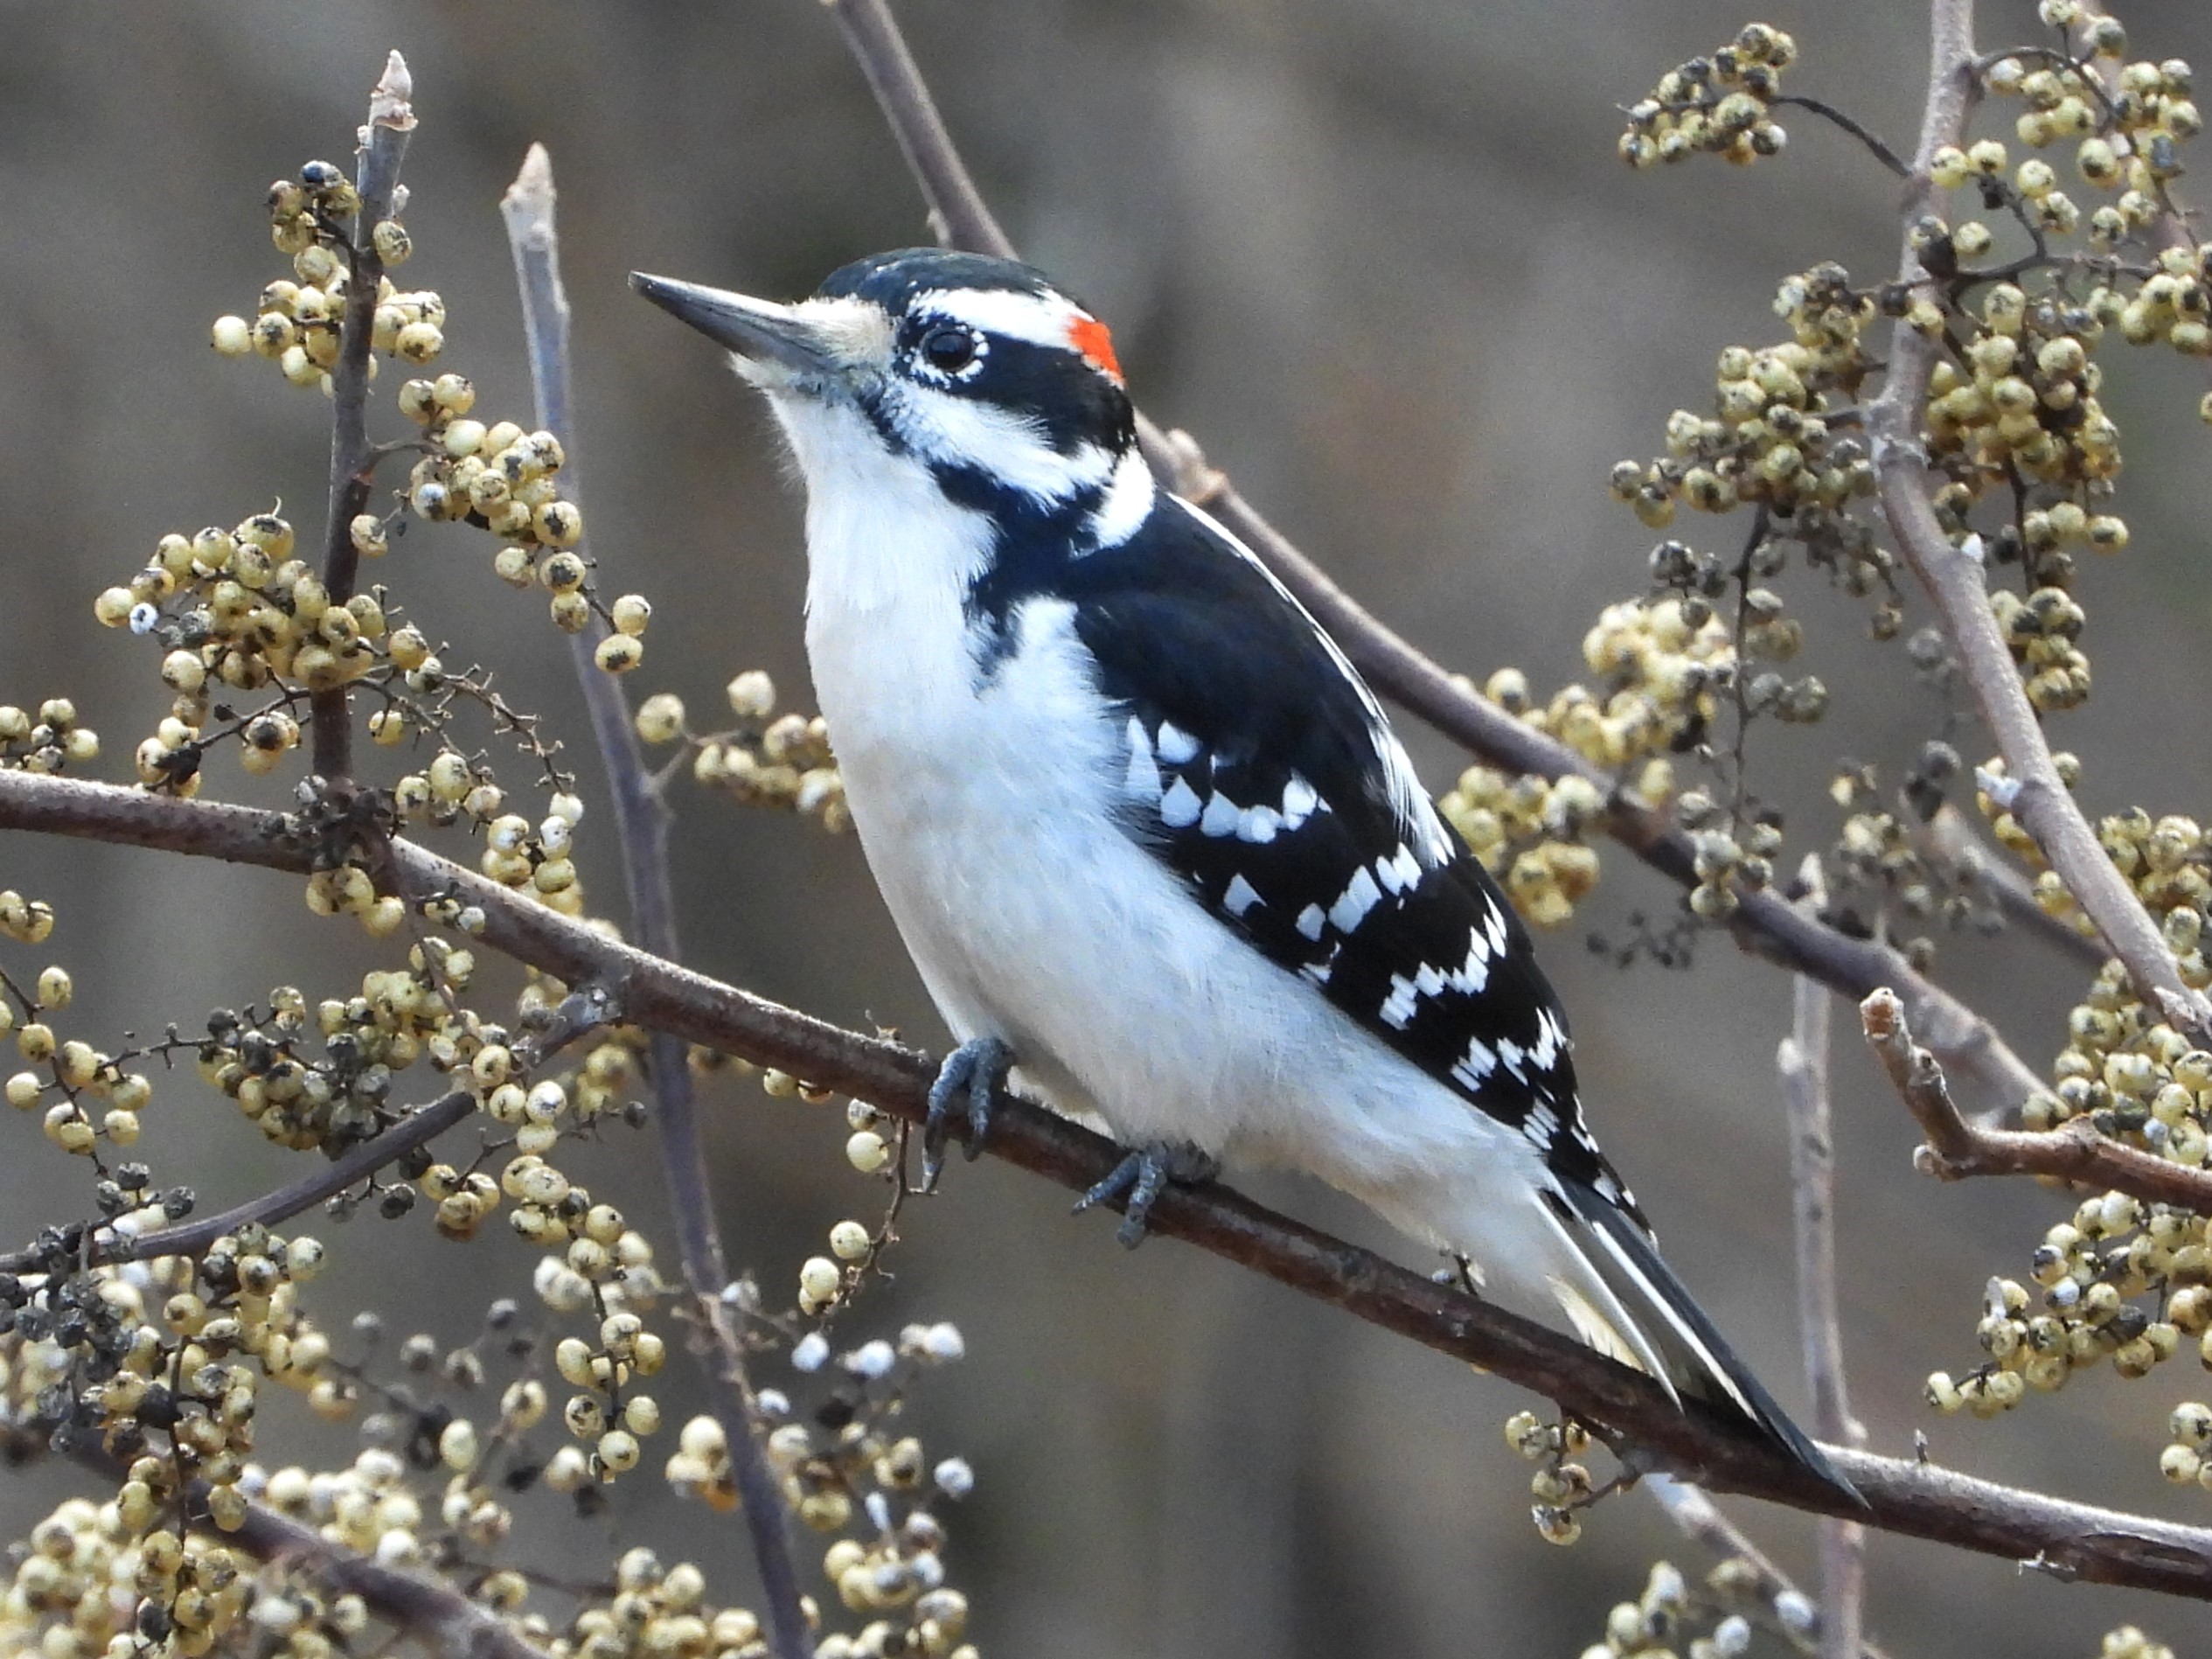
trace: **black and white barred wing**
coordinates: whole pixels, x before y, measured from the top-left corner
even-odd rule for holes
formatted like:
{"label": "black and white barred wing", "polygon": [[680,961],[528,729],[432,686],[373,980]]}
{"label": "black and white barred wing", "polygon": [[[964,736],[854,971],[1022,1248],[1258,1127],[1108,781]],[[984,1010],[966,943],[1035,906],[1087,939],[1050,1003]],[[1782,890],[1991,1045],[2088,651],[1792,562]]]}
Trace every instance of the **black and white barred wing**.
{"label": "black and white barred wing", "polygon": [[1478,1109],[1527,1134],[1557,1175],[1634,1209],[1582,1125],[1565,1018],[1534,961],[1525,931],[1491,879],[1436,814],[1369,694],[1307,617],[1249,556],[1193,512],[1167,510],[1129,543],[1080,560],[1075,629],[1099,664],[1101,687],[1123,709],[1124,793],[1131,833],[1179,875],[1210,910],[1273,961],[1313,982],[1338,1007]]}

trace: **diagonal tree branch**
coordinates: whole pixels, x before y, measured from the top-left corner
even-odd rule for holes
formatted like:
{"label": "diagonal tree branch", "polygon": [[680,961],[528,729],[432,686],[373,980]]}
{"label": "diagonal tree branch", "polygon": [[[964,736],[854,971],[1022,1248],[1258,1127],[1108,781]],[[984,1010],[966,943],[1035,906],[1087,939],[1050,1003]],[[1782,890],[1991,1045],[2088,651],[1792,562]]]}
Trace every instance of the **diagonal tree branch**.
{"label": "diagonal tree branch", "polygon": [[[1902,319],[1894,326],[1883,390],[1866,414],[1881,504],[1902,555],[1930,596],[2006,769],[2003,778],[1984,780],[1988,792],[2027,829],[2125,969],[2141,1001],[2179,1026],[2212,1041],[2212,1003],[2184,984],[2160,929],[2109,857],[2059,775],[2049,747],[1988,602],[1982,545],[1977,537],[1956,545],[1937,520],[1930,499],[1926,453],[1918,431],[1938,345]],[[1929,171],[1937,150],[1959,142],[1979,90],[1973,51],[1972,0],[1937,0],[1932,9],[1931,65],[1923,125],[1901,212],[1909,228],[1930,209],[1934,189]],[[1908,234],[1900,262],[1900,280],[1911,284],[1929,282]]]}
{"label": "diagonal tree branch", "polygon": [[[1182,432],[1165,433],[1139,412],[1140,436],[1155,469],[1179,493],[1211,512],[1257,554],[1325,628],[1374,688],[1492,765],[1552,780],[1574,775],[1592,783],[1610,802],[1603,827],[1642,861],[1681,887],[1696,882],[1690,840],[1663,815],[1640,807],[1616,791],[1616,779],[1559,742],[1513,719],[1376,618],[1257,512]],[[1882,985],[1900,989],[1926,1040],[1956,1072],[1973,1077],[1995,1105],[2012,1110],[2042,1083],[1986,1021],[1913,970],[1899,953],[1876,942],[1850,938],[1770,891],[1746,892],[1729,927],[1740,945],[1855,999]],[[954,246],[1011,257],[1013,245],[980,197],[884,0],[825,0],[908,160],[935,220]]]}
{"label": "diagonal tree branch", "polygon": [[[2067,1576],[2212,1600],[2212,1531],[2068,1502],[1920,1463],[1831,1446],[1828,1454],[1867,1502],[1860,1511],[1766,1440],[1694,1401],[1680,1409],[1652,1382],[1562,1335],[1269,1210],[1219,1183],[1165,1191],[1151,1214],[1151,1230],[1191,1243],[1299,1292],[1550,1398],[1617,1440],[1711,1490],[1739,1492],[1817,1514],[1850,1514],[1869,1526],[2039,1565]],[[936,1066],[927,1055],[825,1023],[639,951],[402,840],[390,852],[419,890],[448,893],[486,915],[481,942],[567,983],[608,986],[630,1021],[853,1095],[911,1123],[922,1121]],[[313,848],[286,816],[242,807],[180,800],[75,779],[0,771],[0,827],[161,849],[297,873],[309,869]],[[1119,1161],[1119,1150],[1100,1137],[1017,1097],[1000,1096],[986,1151],[1075,1191],[1088,1188]]]}
{"label": "diagonal tree branch", "polygon": [[[724,1432],[778,1659],[805,1659],[811,1649],[781,1490],[768,1462],[743,1351],[730,1324],[723,1297],[730,1287],[684,1042],[671,1033],[655,1030],[648,1050],[659,1143],[684,1272],[715,1350],[708,1373],[715,1415]],[[671,960],[680,954],[666,846],[672,817],[649,777],[625,698],[615,679],[596,666],[593,652],[609,630],[596,617],[586,631],[571,638],[574,661],[610,791],[632,928],[643,950]],[[533,144],[502,203],[521,296],[539,422],[560,439],[569,459],[563,476],[569,498],[579,498],[567,348],[569,310],[560,278],[551,158],[542,144]]]}
{"label": "diagonal tree branch", "polygon": [[[164,1256],[187,1256],[201,1254],[219,1237],[247,1224],[275,1225],[358,1183],[474,1114],[478,1102],[467,1091],[454,1091],[416,1110],[382,1133],[296,1181],[215,1215],[144,1233],[128,1234],[106,1227],[87,1244],[84,1258],[92,1265],[147,1260]],[[0,1272],[22,1273],[42,1270],[45,1260],[39,1251],[21,1251],[0,1254]]]}

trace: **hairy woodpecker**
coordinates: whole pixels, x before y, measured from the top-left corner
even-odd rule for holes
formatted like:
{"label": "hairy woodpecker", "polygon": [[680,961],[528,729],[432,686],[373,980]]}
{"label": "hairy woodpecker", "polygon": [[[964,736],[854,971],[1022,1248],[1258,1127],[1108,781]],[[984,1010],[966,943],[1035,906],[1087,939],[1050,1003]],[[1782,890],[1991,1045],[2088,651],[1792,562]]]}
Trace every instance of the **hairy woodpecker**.
{"label": "hairy woodpecker", "polygon": [[1164,1182],[1210,1174],[1223,1157],[1305,1170],[1359,1197],[1406,1231],[1460,1257],[1489,1293],[1559,1312],[1589,1346],[1748,1420],[1833,1485],[1850,1488],[1749,1372],[1658,1253],[1644,1214],[1584,1127],[1564,1014],[1499,889],[1434,808],[1375,699],[1331,639],[1246,547],[1200,508],[1158,487],[1137,444],[1132,408],[1106,326],[1032,268],[998,259],[917,248],[858,261],[794,305],[636,274],[636,289],[730,352],[738,373],[767,394],[807,485],[807,644],[816,687],[868,863],[929,993],[960,1042],[931,1094],[933,1154],[956,1106],[981,1140],[992,1084],[1008,1072],[1060,1112],[1109,1129],[1130,1154],[1089,1200],[1126,1195],[1130,1243]]}

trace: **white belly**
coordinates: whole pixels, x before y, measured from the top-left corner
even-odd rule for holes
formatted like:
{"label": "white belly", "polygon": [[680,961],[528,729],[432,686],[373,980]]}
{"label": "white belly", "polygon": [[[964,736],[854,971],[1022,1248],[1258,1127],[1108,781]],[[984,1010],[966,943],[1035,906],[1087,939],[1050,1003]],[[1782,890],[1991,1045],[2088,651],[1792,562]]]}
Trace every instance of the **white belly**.
{"label": "white belly", "polygon": [[1464,1250],[1471,1241],[1466,1223],[1494,1182],[1500,1202],[1534,1161],[1530,1146],[1390,1052],[1303,979],[1275,965],[1200,908],[1163,866],[1100,812],[1124,763],[1118,724],[1100,720],[1062,610],[1033,602],[1025,610],[1025,642],[978,696],[965,646],[951,633],[961,660],[940,657],[914,632],[849,625],[858,619],[816,609],[809,625],[810,652],[857,828],[880,890],[930,993],[957,1037],[999,1036],[1017,1056],[1017,1083],[1071,1115],[1100,1121],[1123,1143],[1187,1142],[1229,1160],[1300,1168],[1365,1199],[1412,1232]]}

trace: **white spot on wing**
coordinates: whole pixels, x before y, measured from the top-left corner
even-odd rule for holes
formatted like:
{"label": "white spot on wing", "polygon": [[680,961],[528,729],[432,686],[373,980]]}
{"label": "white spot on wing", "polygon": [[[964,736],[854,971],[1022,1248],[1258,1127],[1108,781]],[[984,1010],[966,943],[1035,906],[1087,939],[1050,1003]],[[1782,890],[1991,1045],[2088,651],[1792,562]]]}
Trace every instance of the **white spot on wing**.
{"label": "white spot on wing", "polygon": [[1233,876],[1225,892],[1222,906],[1231,917],[1240,918],[1255,905],[1260,903],[1260,896],[1241,873]]}
{"label": "white spot on wing", "polygon": [[1242,810],[1221,791],[1217,791],[1207,799],[1199,826],[1206,835],[1217,837],[1228,835],[1235,830],[1242,816]]}
{"label": "white spot on wing", "polygon": [[1421,868],[1409,848],[1402,844],[1392,857],[1377,860],[1374,866],[1375,873],[1383,889],[1394,896],[1408,890],[1417,883],[1421,875]]}
{"label": "white spot on wing", "polygon": [[1541,1149],[1548,1150],[1558,1134],[1561,1125],[1557,1113],[1547,1102],[1538,1101],[1531,1105],[1524,1120],[1524,1133]]}
{"label": "white spot on wing", "polygon": [[1322,936],[1326,918],[1325,914],[1318,904],[1308,903],[1299,914],[1295,924],[1299,933],[1310,940],[1318,942]]}
{"label": "white spot on wing", "polygon": [[1281,814],[1287,827],[1294,831],[1299,828],[1319,804],[1318,794],[1307,781],[1294,771],[1286,783]]}
{"label": "white spot on wing", "polygon": [[1470,1038],[1466,1055],[1452,1067],[1450,1074],[1454,1079],[1470,1089],[1478,1089],[1497,1065],[1497,1056],[1478,1037]]}
{"label": "white spot on wing", "polygon": [[1265,844],[1272,841],[1283,822],[1281,816],[1273,808],[1262,805],[1244,810],[1236,829],[1237,838],[1247,842],[1256,844]]}
{"label": "white spot on wing", "polygon": [[1160,760],[1170,765],[1183,765],[1196,758],[1201,748],[1198,737],[1183,731],[1170,721],[1163,721],[1158,728],[1157,747]]}
{"label": "white spot on wing", "polygon": [[1140,721],[1133,715],[1129,720],[1127,728],[1130,755],[1125,780],[1126,788],[1131,795],[1149,803],[1160,796],[1163,787],[1159,770],[1154,760],[1151,746]]}
{"label": "white spot on wing", "polygon": [[[1313,631],[1335,666],[1360,698],[1395,815],[1401,830],[1426,868],[1434,868],[1450,861],[1452,845],[1402,746],[1397,742],[1377,701],[1337,645],[1250,549],[1202,509],[1175,497],[1179,505],[1254,568],[1257,569]],[[1285,809],[1285,819],[1303,817]]]}
{"label": "white spot on wing", "polygon": [[1329,920],[1341,933],[1354,931],[1381,897],[1381,891],[1371,872],[1364,865],[1356,870],[1344,892],[1329,910]]}
{"label": "white spot on wing", "polygon": [[1161,798],[1160,812],[1164,822],[1172,828],[1184,828],[1197,821],[1201,810],[1201,805],[1197,795],[1184,780],[1179,777]]}
{"label": "white spot on wing", "polygon": [[1418,1002],[1418,993],[1415,983],[1401,976],[1393,975],[1391,990],[1381,1007],[1380,1018],[1395,1029],[1402,1029],[1411,1021]]}

